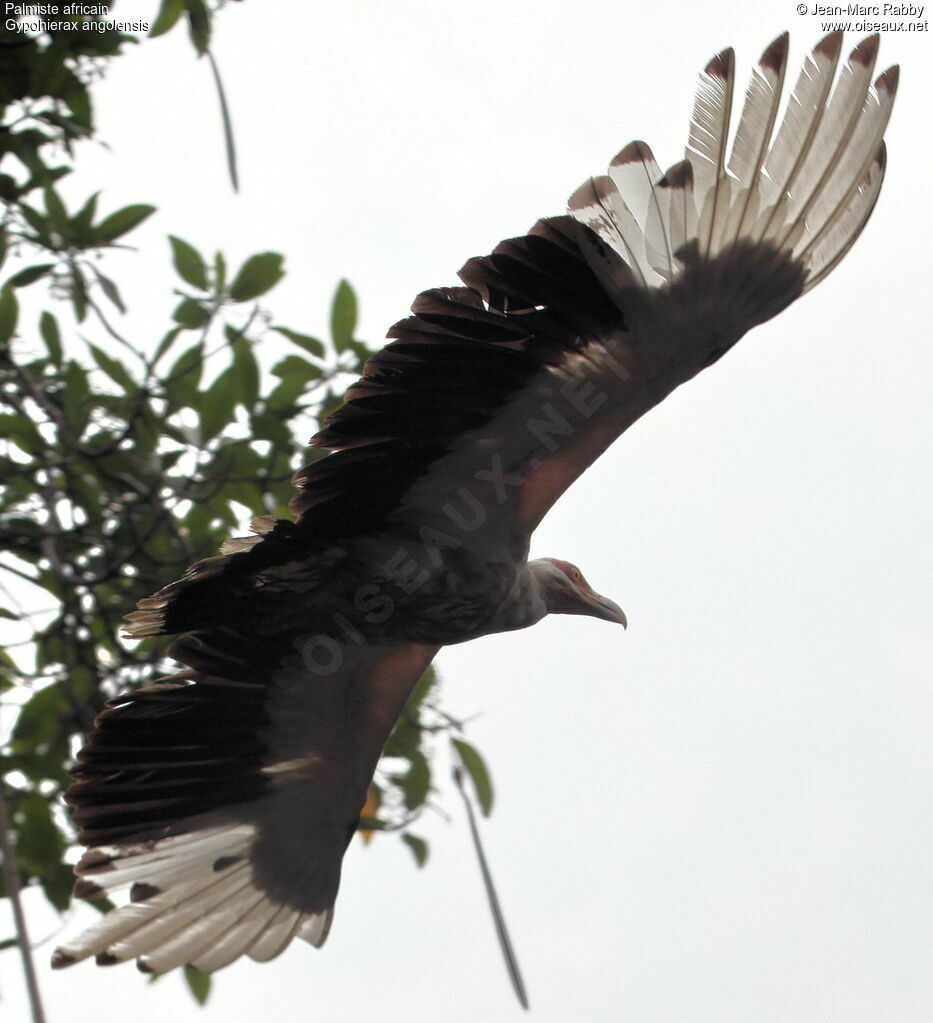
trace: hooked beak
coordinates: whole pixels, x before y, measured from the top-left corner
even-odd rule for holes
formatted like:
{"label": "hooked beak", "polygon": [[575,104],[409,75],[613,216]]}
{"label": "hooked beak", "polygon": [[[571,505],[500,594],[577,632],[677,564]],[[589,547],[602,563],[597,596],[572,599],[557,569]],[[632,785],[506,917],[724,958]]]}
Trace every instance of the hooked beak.
{"label": "hooked beak", "polygon": [[590,608],[589,614],[600,619],[619,624],[626,628],[628,623],[626,616],[621,607],[609,598],[593,593],[587,602]]}

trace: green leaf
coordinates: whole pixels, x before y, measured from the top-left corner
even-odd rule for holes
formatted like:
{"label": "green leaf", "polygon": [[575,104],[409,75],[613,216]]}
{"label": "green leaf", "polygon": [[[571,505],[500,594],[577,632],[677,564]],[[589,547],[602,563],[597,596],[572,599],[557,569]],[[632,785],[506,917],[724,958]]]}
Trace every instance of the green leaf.
{"label": "green leaf", "polygon": [[41,435],[31,420],[25,416],[10,414],[0,414],[0,435],[10,439],[27,454],[40,455],[46,452],[46,445]]}
{"label": "green leaf", "polygon": [[259,398],[260,380],[259,367],[253,351],[252,345],[246,337],[236,337],[236,332],[228,326],[227,335],[233,342],[233,368],[240,378],[241,386],[242,402],[247,411],[251,411]]}
{"label": "green leaf", "polygon": [[207,50],[210,42],[211,26],[210,14],[203,0],[184,0],[184,5],[188,15],[189,33],[192,43],[199,54],[203,55]]}
{"label": "green leaf", "polygon": [[404,832],[401,837],[403,842],[410,848],[419,868],[424,866],[427,860],[429,851],[428,843],[423,839],[409,832]]}
{"label": "green leaf", "polygon": [[87,312],[88,300],[86,282],[80,267],[74,263],[71,267],[71,282],[70,295],[76,318],[79,323],[84,321]]}
{"label": "green leaf", "polygon": [[320,358],[324,358],[325,350],[323,343],[317,338],[297,332],[280,325],[275,325],[270,328],[276,331],[284,336],[293,343],[299,347]]}
{"label": "green leaf", "polygon": [[214,258],[215,279],[217,292],[221,293],[225,290],[226,284],[226,262],[221,252],[217,251]]}
{"label": "green leaf", "polygon": [[203,342],[198,342],[183,353],[175,362],[164,381],[165,394],[171,410],[194,404],[197,395],[205,358]]}
{"label": "green leaf", "polygon": [[439,681],[436,670],[433,665],[426,668],[418,682],[406,701],[404,718],[411,718],[420,721],[422,705],[429,694]]}
{"label": "green leaf", "polygon": [[41,878],[42,888],[47,899],[59,912],[64,913],[71,903],[71,895],[74,883],[74,872],[68,864],[59,862],[44,871]]}
{"label": "green leaf", "polygon": [[17,858],[21,865],[31,873],[41,875],[58,865],[64,849],[64,840],[50,817],[51,803],[38,792],[20,793],[15,817],[18,832],[16,848]]}
{"label": "green leaf", "polygon": [[291,355],[281,360],[272,369],[273,374],[284,380],[298,378],[305,382],[319,378],[324,374],[322,368],[299,356]]}
{"label": "green leaf", "polygon": [[345,280],[341,280],[335,293],[331,311],[331,330],[333,342],[337,351],[341,352],[349,346],[353,338],[357,317],[357,303],[355,294],[349,283]]}
{"label": "green leaf", "polygon": [[410,768],[403,777],[393,776],[393,780],[397,781],[402,791],[405,805],[408,810],[415,810],[423,804],[430,790],[430,770],[426,757],[418,750],[411,750],[407,755],[410,761]]}
{"label": "green leaf", "polygon": [[210,994],[212,979],[210,974],[200,972],[187,964],[184,969],[184,979],[192,995],[197,1003],[202,1006],[206,1004]]}
{"label": "green leaf", "polygon": [[60,366],[62,359],[62,347],[60,331],[55,316],[47,311],[43,311],[40,317],[39,326],[40,334],[45,343],[52,361],[56,366]]}
{"label": "green leaf", "polygon": [[230,296],[234,301],[241,302],[254,299],[267,292],[284,276],[283,258],[279,253],[265,252],[254,255],[247,259],[236,275],[229,289]]}
{"label": "green leaf", "polygon": [[288,429],[284,424],[281,409],[291,407],[292,402],[286,402],[274,404],[271,396],[266,401],[267,409],[253,414],[250,421],[251,433],[255,439],[272,441],[276,445],[289,446],[293,439]]}
{"label": "green leaf", "polygon": [[18,303],[13,289],[8,282],[0,291],[0,344],[6,344],[11,338],[16,328],[18,317]]}
{"label": "green leaf", "polygon": [[80,242],[84,244],[92,241],[91,227],[96,212],[97,200],[100,193],[95,191],[88,199],[77,213],[71,219],[71,228],[73,236]]}
{"label": "green leaf", "polygon": [[[75,79],[75,85],[64,98],[66,103],[72,114],[74,124],[88,130],[92,129],[92,112],[90,98],[87,88]],[[69,167],[64,173],[70,173]]]}
{"label": "green leaf", "polygon": [[155,207],[147,204],[134,204],[123,208],[111,214],[98,224],[95,229],[95,235],[101,242],[111,242],[132,230],[155,212]]}
{"label": "green leaf", "polygon": [[295,408],[299,398],[304,394],[308,382],[300,376],[283,379],[265,398],[265,406],[266,410],[282,412],[286,410]]}
{"label": "green leaf", "polygon": [[179,326],[171,329],[166,333],[160,341],[152,358],[151,365],[154,367],[174,343],[184,328]]}
{"label": "green leaf", "polygon": [[54,189],[50,187],[43,190],[48,222],[55,231],[64,238],[68,238],[70,224],[66,208],[60,197]]}
{"label": "green leaf", "polygon": [[126,309],[116,284],[108,277],[101,272],[95,265],[91,264],[91,268],[99,283],[104,293],[111,302],[121,313],[125,314]]}
{"label": "green leaf", "polygon": [[162,0],[159,10],[149,29],[150,39],[166,33],[176,24],[184,10],[184,0]]}
{"label": "green leaf", "polygon": [[204,326],[211,318],[210,310],[197,300],[190,298],[185,298],[176,308],[173,313],[173,319],[187,329],[198,329]]}
{"label": "green leaf", "polygon": [[202,543],[209,542],[213,536],[211,524],[216,516],[214,510],[205,503],[194,503],[184,518],[184,526],[189,535],[195,543]]}
{"label": "green leaf", "polygon": [[18,207],[24,218],[36,234],[36,240],[45,247],[54,248],[51,238],[50,225],[44,216],[27,203],[20,201]]}
{"label": "green leaf", "polygon": [[187,283],[203,291],[208,290],[208,279],[205,263],[199,252],[189,243],[178,237],[169,235],[173,256],[173,263],[177,273]]}
{"label": "green leaf", "polygon": [[58,734],[60,719],[69,711],[69,704],[59,683],[51,683],[34,694],[18,713],[11,737],[11,747],[14,753],[30,753],[38,747],[51,743]]}
{"label": "green leaf", "polygon": [[492,809],[494,798],[493,788],[488,770],[483,759],[476,749],[464,740],[452,738],[452,742],[458,752],[462,765],[472,780],[478,801],[483,814],[488,817]]}
{"label": "green leaf", "polygon": [[15,288],[29,285],[40,279],[56,266],[54,263],[46,263],[25,268],[12,276],[5,284]]}
{"label": "green leaf", "polygon": [[202,440],[207,441],[214,437],[233,421],[236,404],[241,399],[241,382],[233,365],[220,374],[211,386],[199,398],[199,412]]}
{"label": "green leaf", "polygon": [[129,393],[135,393],[139,387],[121,362],[113,358],[93,344],[88,343],[88,347],[97,365],[113,380]]}
{"label": "green leaf", "polygon": [[87,377],[87,371],[74,360],[69,360],[63,375],[65,386],[60,393],[60,400],[68,422],[73,432],[73,440],[79,440],[89,420],[91,411],[91,393]]}
{"label": "green leaf", "polygon": [[53,140],[57,137],[36,129],[27,129],[7,137],[8,147],[28,169],[36,175],[44,175],[47,171],[40,154],[41,147]]}

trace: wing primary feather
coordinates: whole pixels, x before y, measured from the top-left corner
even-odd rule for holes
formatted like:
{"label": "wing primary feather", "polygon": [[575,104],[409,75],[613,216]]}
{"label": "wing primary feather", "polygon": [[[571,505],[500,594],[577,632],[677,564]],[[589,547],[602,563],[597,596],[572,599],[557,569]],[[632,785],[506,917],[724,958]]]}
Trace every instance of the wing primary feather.
{"label": "wing primary feather", "polygon": [[842,42],[842,31],[836,31],[824,37],[807,58],[790,99],[777,135],[764,164],[765,177],[760,178],[762,190],[762,206],[767,215],[763,217],[756,234],[759,239],[769,233],[774,219],[783,208],[783,202],[807,157],[823,116],[839,59]]}
{"label": "wing primary feather", "polygon": [[734,80],[734,51],[730,47],[713,57],[700,75],[685,155],[693,166],[694,192],[699,208],[699,238],[701,251],[708,255],[718,228],[719,219],[727,208],[724,193],[728,192],[729,184],[725,174],[725,156],[728,139]]}
{"label": "wing primary feather", "polygon": [[882,142],[853,200],[843,213],[830,224],[829,228],[809,255],[809,263],[813,271],[804,286],[806,292],[826,277],[845,256],[860,235],[872,212],[883,182],[886,164],[886,145]]}
{"label": "wing primary feather", "polygon": [[[778,243],[783,246],[791,244],[791,239],[804,228],[804,219],[836,168],[860,123],[868,123],[871,129],[871,118],[861,118],[871,84],[871,80],[878,51],[880,37],[876,34],[865,38],[854,48],[840,74],[825,112],[819,123],[819,129],[813,135],[804,160],[799,163],[799,169],[793,188],[789,191],[788,222]],[[874,151],[878,139],[873,137],[868,154]],[[861,178],[861,173],[856,173],[855,180]]]}
{"label": "wing primary feather", "polygon": [[789,44],[789,33],[785,32],[774,40],[763,53],[750,81],[727,168],[735,179],[735,190],[739,201],[735,205],[728,235],[735,240],[740,236],[758,204],[751,201],[757,196],[758,179],[766,157],[777,116],[785,76]]}
{"label": "wing primary feather", "polygon": [[866,96],[857,124],[849,137],[845,149],[824,177],[814,194],[807,209],[801,212],[801,218],[806,212],[806,231],[795,250],[795,256],[807,261],[812,251],[840,217],[844,217],[854,195],[862,188],[866,176],[877,161],[879,149],[893,106],[899,78],[899,69],[895,65],[879,76],[872,91]]}
{"label": "wing primary feather", "polygon": [[[607,177],[590,179],[574,192],[568,201],[568,208],[583,223],[621,255],[641,286],[646,287],[649,282],[646,278],[643,262],[634,240],[638,233],[637,223],[625,204],[621,200],[618,208],[614,208],[607,199],[611,189],[615,189],[614,183]],[[627,221],[624,226],[620,225],[616,217],[616,213]]]}
{"label": "wing primary feather", "polygon": [[693,197],[693,169],[689,161],[681,160],[667,170],[658,184],[658,190],[668,192],[670,196],[667,206],[669,214],[669,236],[674,258],[693,235],[695,224],[695,209]]}
{"label": "wing primary feather", "polygon": [[[748,270],[751,264],[763,271],[772,262],[767,250],[781,252],[790,272],[779,277],[786,287],[784,305],[800,292],[791,264],[802,268],[807,288],[825,275],[852,243],[846,232],[860,231],[874,203],[884,170],[880,147],[896,94],[898,68],[891,68],[871,84],[879,43],[878,35],[869,36],[855,46],[840,72],[841,32],[827,34],[807,56],[779,126],[775,132],[786,73],[789,37],[783,32],[764,50],[750,81],[726,164],[734,70],[733,51],[724,49],[701,72],[684,160],[651,185],[654,161],[645,143],[632,143],[615,158],[609,172],[616,188],[601,187],[612,194],[588,219],[605,240],[649,289],[676,285],[685,273],[709,274],[703,306],[735,309],[729,328],[738,335],[782,307],[774,300],[754,301],[754,293],[764,298],[769,286]],[[613,220],[607,209],[626,207],[634,214],[620,233],[607,227]],[[602,272],[599,254],[586,257],[607,286],[612,287],[612,274]],[[571,202],[570,213],[587,224],[576,203]],[[632,232],[641,223],[643,238],[641,247]],[[690,167],[693,186],[683,170]]]}
{"label": "wing primary feather", "polygon": [[609,174],[641,230],[647,263],[666,279],[670,277],[673,267],[672,251],[668,234],[668,212],[662,208],[662,198],[657,188],[662,173],[649,146],[641,141],[634,141],[622,149],[610,163]]}

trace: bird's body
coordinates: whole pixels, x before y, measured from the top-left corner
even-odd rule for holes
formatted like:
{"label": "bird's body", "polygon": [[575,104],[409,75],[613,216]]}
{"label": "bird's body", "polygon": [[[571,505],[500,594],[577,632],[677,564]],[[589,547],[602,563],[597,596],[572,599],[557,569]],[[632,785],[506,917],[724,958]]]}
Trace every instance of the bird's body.
{"label": "bird's body", "polygon": [[858,45],[836,80],[841,41],[838,33],[824,39],[809,57],[779,131],[774,132],[786,61],[787,36],[775,40],[759,62],[727,157],[734,76],[731,50],[713,59],[702,74],[686,158],[663,175],[643,142],[623,148],[605,177],[591,180],[570,198],[569,215],[546,220],[461,269],[462,286],[423,292],[313,443],[333,449],[296,475],[295,521],[259,519],[250,538],[229,541],[219,556],[194,565],[183,579],[140,603],[129,630],[135,636],[181,633],[169,652],[186,667],[175,677],[118,699],[102,714],[79,760],[68,798],[88,852],[78,865],[77,894],[90,898],[128,886],[132,901],[56,952],[59,967],[94,954],[104,964],[133,958],[155,973],[186,963],[212,971],[243,954],[270,959],[298,935],[319,946],[329,930],[344,849],[355,829],[382,747],[418,678],[442,646],[535,624],[548,613],[586,614],[625,625],[621,608],[594,592],[575,566],[555,559],[528,560],[531,533],[564,490],[629,426],[678,386],[721,357],[749,328],[772,317],[828,273],[851,246],[874,207],[884,170],[883,134],[896,87],[896,68],[871,83],[878,37]]}

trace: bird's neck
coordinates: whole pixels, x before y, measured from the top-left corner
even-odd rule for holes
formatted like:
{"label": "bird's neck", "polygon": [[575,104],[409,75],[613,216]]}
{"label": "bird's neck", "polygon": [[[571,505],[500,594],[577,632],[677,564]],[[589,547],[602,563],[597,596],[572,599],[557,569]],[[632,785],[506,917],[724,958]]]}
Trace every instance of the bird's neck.
{"label": "bird's neck", "polygon": [[545,600],[543,587],[533,567],[533,563],[528,563],[516,576],[514,585],[508,599],[504,601],[496,615],[494,625],[490,632],[510,631],[525,628],[535,624],[549,613]]}

